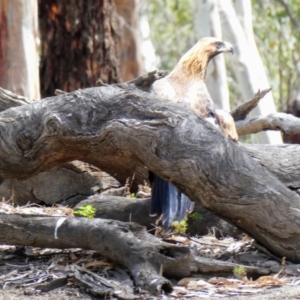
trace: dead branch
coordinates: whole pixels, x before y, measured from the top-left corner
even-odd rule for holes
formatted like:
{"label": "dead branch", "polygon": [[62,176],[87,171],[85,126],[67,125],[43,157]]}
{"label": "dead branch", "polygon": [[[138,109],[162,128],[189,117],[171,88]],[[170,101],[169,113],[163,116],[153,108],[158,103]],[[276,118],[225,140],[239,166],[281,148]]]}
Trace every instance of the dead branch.
{"label": "dead branch", "polygon": [[300,119],[292,115],[284,113],[273,113],[266,116],[260,116],[244,120],[238,121],[236,123],[237,130],[240,135],[244,135],[249,134],[256,133],[267,130],[281,130],[285,134],[295,134],[300,132]]}
{"label": "dead branch", "polygon": [[17,95],[11,92],[0,87],[0,111],[3,111],[12,107],[15,107],[24,105],[32,103],[34,100],[29,99],[25,97]]}
{"label": "dead branch", "polygon": [[153,83],[154,81],[162,78],[168,75],[168,72],[166,71],[160,71],[156,70],[152,72],[150,72],[135,79],[126,84],[133,85],[139,89],[144,91],[148,92],[150,87]]}
{"label": "dead branch", "polygon": [[[179,278],[190,276],[194,273],[228,272],[232,273],[233,270],[237,265],[233,263],[220,261],[196,256],[193,250],[185,246],[178,246],[163,242],[159,239],[147,233],[144,227],[134,223],[126,223],[110,220],[92,219],[68,217],[46,217],[30,215],[12,215],[0,214],[1,218],[0,225],[0,244],[19,245],[42,247],[65,248],[74,248],[91,249],[96,251],[100,254],[128,268],[132,275],[136,286],[156,294],[162,291],[170,292],[172,288],[171,282],[159,274],[162,270],[165,276]],[[249,267],[245,267],[247,274],[267,274],[270,272],[263,268]]]}
{"label": "dead branch", "polygon": [[[271,88],[266,89],[261,91],[260,90],[255,94],[253,98],[242,104],[237,107],[230,112],[235,121],[237,121],[244,120],[251,111],[256,107],[259,102],[267,93],[271,91]],[[239,135],[241,135],[240,132]]]}

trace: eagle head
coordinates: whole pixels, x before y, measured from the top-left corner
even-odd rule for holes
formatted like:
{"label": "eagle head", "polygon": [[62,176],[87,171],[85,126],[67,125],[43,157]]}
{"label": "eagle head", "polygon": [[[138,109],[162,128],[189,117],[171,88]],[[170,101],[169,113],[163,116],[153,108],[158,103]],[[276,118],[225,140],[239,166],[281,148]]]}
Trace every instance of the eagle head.
{"label": "eagle head", "polygon": [[217,38],[211,37],[206,37],[199,40],[181,59],[178,64],[178,68],[180,68],[183,72],[187,74],[191,74],[191,76],[196,77],[200,76],[201,79],[205,80],[207,66],[210,60],[214,57],[222,53],[233,53],[233,49],[232,45],[228,42],[223,41]]}
{"label": "eagle head", "polygon": [[233,54],[233,47],[229,42],[223,41],[219,39],[211,37],[207,37],[199,40],[197,44],[193,47],[198,47],[198,55],[201,55],[205,53],[206,56],[210,59],[221,53],[228,53],[228,52]]}

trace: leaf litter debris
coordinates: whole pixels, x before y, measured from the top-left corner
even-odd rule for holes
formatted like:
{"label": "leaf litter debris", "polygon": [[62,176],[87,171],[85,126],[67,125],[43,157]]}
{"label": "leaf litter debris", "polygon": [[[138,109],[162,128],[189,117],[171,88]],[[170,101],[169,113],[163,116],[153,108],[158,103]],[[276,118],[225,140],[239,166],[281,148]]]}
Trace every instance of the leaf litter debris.
{"label": "leaf litter debris", "polygon": [[[137,295],[134,285],[127,271],[102,257],[93,251],[78,249],[57,249],[11,246],[1,245],[0,250],[0,287],[4,289],[11,287],[23,288],[26,295],[38,295],[66,285],[71,285],[83,288],[93,295],[104,297],[112,297],[116,299],[155,299],[157,298],[146,293]],[[254,279],[246,275],[242,276],[233,273],[225,277],[220,274],[195,274],[194,277],[184,278],[178,281],[174,280],[174,288],[172,293],[167,295],[161,295],[159,299],[173,299],[206,298],[219,298],[260,294],[271,288],[283,286],[292,286],[300,284],[300,266],[292,263],[286,262],[284,258],[280,262],[255,249],[254,242],[250,237],[244,235],[238,240],[229,237],[218,239],[212,235],[197,237],[190,237],[178,234],[170,234],[164,241],[177,244],[183,244],[195,248],[199,256],[228,261],[235,263],[240,266],[253,266],[270,269],[269,274]],[[9,213],[49,215],[58,216],[72,216],[72,209],[64,206],[46,207],[35,205],[28,205],[21,207],[15,207],[3,201],[0,204],[0,213]],[[221,275],[217,277],[213,275]]]}

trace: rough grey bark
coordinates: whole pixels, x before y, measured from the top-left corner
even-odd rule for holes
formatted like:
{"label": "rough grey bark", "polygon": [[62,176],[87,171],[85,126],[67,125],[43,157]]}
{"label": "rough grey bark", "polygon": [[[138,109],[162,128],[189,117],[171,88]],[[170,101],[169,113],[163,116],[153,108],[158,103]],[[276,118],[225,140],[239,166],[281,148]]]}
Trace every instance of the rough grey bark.
{"label": "rough grey bark", "polygon": [[[9,199],[15,204],[20,205],[25,205],[29,203],[42,203],[52,205],[59,202],[62,204],[71,206],[75,205],[80,201],[94,194],[105,190],[111,188],[119,187],[120,184],[109,175],[99,169],[78,161],[74,161],[69,163],[38,174],[31,177],[26,180],[8,179],[4,180],[0,185],[0,198]],[[20,106],[34,102],[32,99],[17,95],[0,87],[0,112],[13,107]]]}
{"label": "rough grey bark", "polygon": [[299,168],[300,162],[300,154],[299,156],[300,146],[298,145],[290,145],[288,144],[275,146],[267,145],[248,145],[240,144],[240,148],[245,150],[250,156],[262,166],[266,168],[284,184],[293,190],[298,191],[300,188],[300,172]]}
{"label": "rough grey bark", "polygon": [[[194,201],[247,232],[275,254],[294,261],[300,260],[300,223],[299,219],[300,197],[294,192],[290,190],[271,173],[248,155],[239,145],[226,139],[210,124],[190,112],[188,108],[155,98],[154,96],[139,90],[133,85],[124,84],[86,89],[50,98],[18,108],[10,109],[0,113],[0,177],[5,178],[25,178],[72,160],[77,159],[90,163],[118,178],[127,177],[129,173],[145,172],[145,166],[160,177],[170,181]],[[141,86],[146,82],[140,80]]]}
{"label": "rough grey bark", "polygon": [[264,116],[260,116],[248,119],[246,119],[247,115],[255,108],[256,108],[260,101],[271,90],[270,88],[262,91],[258,91],[254,97],[250,100],[242,104],[233,110],[232,109],[231,114],[235,121],[237,131],[239,136],[244,135],[261,132],[267,130],[271,130],[276,131],[280,130],[284,134],[288,134],[292,135],[300,132],[300,123],[299,118],[293,116],[289,114],[283,113],[275,113]]}
{"label": "rough grey bark", "polygon": [[61,89],[67,92],[86,87],[95,86],[96,80],[100,78],[107,83],[120,82],[117,55],[117,43],[118,35],[116,25],[114,18],[114,1],[110,0],[95,1],[93,0],[71,0],[67,1],[49,0],[38,0],[40,33],[41,39],[40,77],[41,79],[41,93],[43,97],[50,96],[54,94],[55,89]]}
{"label": "rough grey bark", "polygon": [[[162,292],[170,292],[172,288],[172,283],[161,275],[178,278],[186,277],[198,272],[205,273],[217,272],[222,273],[232,273],[237,264],[196,256],[195,251],[188,247],[174,245],[164,242],[148,233],[145,228],[135,223],[126,223],[109,220],[63,217],[55,217],[24,215],[10,215],[0,214],[0,244],[61,248],[76,248],[91,249],[115,262],[127,267],[130,271],[137,287],[148,290],[154,294]],[[246,267],[245,268],[248,275],[266,274],[270,272],[266,268]]]}
{"label": "rough grey bark", "polygon": [[20,106],[34,102],[35,101],[30,98],[28,98],[18,95],[17,95],[7,90],[0,87],[0,111],[3,111],[12,107],[15,107]]}
{"label": "rough grey bark", "polygon": [[25,205],[29,203],[52,205],[59,203],[63,205],[73,206],[90,196],[108,189],[118,187],[121,185],[117,181],[106,173],[88,164],[78,161],[74,161],[55,168],[42,172],[31,177],[26,180],[8,179],[4,180],[0,186],[0,195],[2,199],[10,200],[13,204],[20,205]]}

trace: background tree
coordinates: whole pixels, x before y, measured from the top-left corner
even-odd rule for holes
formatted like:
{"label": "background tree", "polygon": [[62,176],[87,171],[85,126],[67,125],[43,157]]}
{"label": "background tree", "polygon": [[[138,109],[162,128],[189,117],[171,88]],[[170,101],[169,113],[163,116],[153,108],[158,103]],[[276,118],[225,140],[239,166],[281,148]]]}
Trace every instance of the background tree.
{"label": "background tree", "polygon": [[[105,82],[116,82],[120,81],[117,45],[118,37],[117,32],[118,28],[114,13],[115,9],[113,1],[73,1],[65,2],[48,0],[39,2],[39,14],[41,49],[41,60],[40,71],[42,96],[54,96],[54,90],[58,88],[67,91],[73,91],[77,89],[96,85],[96,81],[99,77]],[[33,176],[26,180],[19,180],[15,178],[6,179],[0,185],[0,195],[20,205],[28,203],[39,203],[52,204],[59,201],[69,205],[74,204],[87,197],[112,186],[117,188],[120,184],[98,168],[76,161]],[[35,97],[32,92],[23,93],[25,83],[28,88],[36,87],[34,79],[30,72],[35,70],[38,77],[38,49],[33,42],[37,35],[37,28],[32,26],[37,24],[37,1],[18,1],[20,5],[12,7],[12,1],[1,1],[2,15],[1,38],[2,63],[2,80],[6,80],[7,84],[2,81],[1,86],[27,96],[29,98],[14,100],[14,106],[22,105],[29,102]],[[27,36],[21,36],[25,32]]]}
{"label": "background tree", "polygon": [[140,52],[140,46],[138,43],[138,39],[137,20],[138,16],[137,11],[137,5],[136,0],[115,0],[115,6],[116,10],[115,14],[118,21],[118,58],[121,77],[121,81],[128,81],[133,79],[141,75],[142,71],[142,64]]}
{"label": "background tree", "polygon": [[[231,0],[218,1],[220,10],[223,32],[226,39],[231,41],[235,50],[235,55],[232,56],[232,70],[237,86],[245,102],[248,97],[248,99],[259,89],[268,88],[270,85],[262,62],[256,46],[252,31],[252,21],[251,4],[250,0],[240,1],[235,10]],[[253,111],[253,114],[258,115],[267,114],[276,112],[276,109],[273,98],[270,92],[265,99],[259,103]],[[254,141],[261,143],[271,143],[275,144],[282,143],[282,139],[279,132],[272,132],[268,131],[257,134]]]}
{"label": "background tree", "polygon": [[[299,48],[296,41],[300,39],[300,34],[297,20],[300,16],[299,9],[300,5],[300,1],[284,0],[271,1],[269,0],[251,0],[252,14],[249,9],[246,14],[241,15],[242,10],[240,8],[246,5],[250,6],[250,1],[228,1],[226,6],[231,8],[234,3],[234,12],[238,17],[242,17],[239,22],[241,27],[246,29],[245,22],[250,24],[253,17],[253,26],[254,38],[265,67],[262,67],[269,81],[269,85],[272,87],[273,101],[279,110],[285,111],[289,102],[296,97],[300,82],[298,68],[294,67],[298,65],[299,59]],[[194,17],[197,11],[194,1],[190,0],[178,1],[159,0],[161,1],[150,1],[148,7],[149,18],[151,27],[151,37],[158,55],[161,60],[160,68],[170,70],[176,63],[182,54],[195,43],[195,33],[192,26]],[[237,56],[227,58],[227,81],[229,85],[230,95],[230,102],[235,105],[246,100],[246,96],[240,90],[240,84],[232,66],[236,64],[230,62]],[[268,113],[274,111],[274,106],[271,100],[266,99],[261,103],[263,113]],[[197,5],[205,7],[208,3],[212,3],[215,1],[195,1]],[[222,26],[224,38],[231,42],[231,37],[224,35],[224,22]],[[238,34],[237,39],[241,42],[242,36]],[[278,134],[275,133],[276,141],[278,141]],[[224,1],[219,1],[220,5],[224,5]],[[259,72],[254,71],[254,78]],[[270,136],[275,136],[272,132]],[[263,12],[261,7],[264,7]],[[269,99],[272,98],[270,94]]]}
{"label": "background tree", "polygon": [[[298,91],[300,84],[300,74],[298,68],[300,57],[300,49],[298,41],[300,37],[300,24],[298,20],[300,19],[300,0],[280,0],[273,1],[265,0],[252,0],[253,8],[253,27],[258,47],[267,69],[272,87],[277,106],[280,110],[285,111],[290,103],[297,98]],[[264,7],[263,11],[260,7]]]}
{"label": "background tree", "polygon": [[[195,0],[194,3],[195,8],[194,11],[194,30],[196,39],[198,40],[202,37],[209,36],[213,36],[222,39],[222,32],[219,13],[218,4],[218,0],[199,1]],[[208,89],[211,95],[218,107],[230,111],[229,94],[225,62],[225,58],[223,55],[219,55],[210,62],[207,74],[207,83]]]}
{"label": "background tree", "polygon": [[95,1],[91,0],[72,0],[67,2],[63,2],[56,0],[39,0],[39,19],[41,42],[41,54],[40,69],[41,91],[42,96],[52,96],[57,88],[68,92],[81,88],[94,86],[98,78],[107,83],[114,83],[120,80],[117,57],[117,27],[113,21],[114,5],[114,0]]}
{"label": "background tree", "polygon": [[14,92],[32,99],[39,99],[40,95],[39,75],[38,66],[39,59],[38,52],[38,28],[37,5],[36,0],[17,0],[13,1],[1,0],[0,3],[0,86]]}

